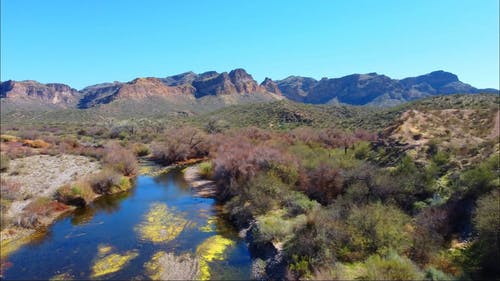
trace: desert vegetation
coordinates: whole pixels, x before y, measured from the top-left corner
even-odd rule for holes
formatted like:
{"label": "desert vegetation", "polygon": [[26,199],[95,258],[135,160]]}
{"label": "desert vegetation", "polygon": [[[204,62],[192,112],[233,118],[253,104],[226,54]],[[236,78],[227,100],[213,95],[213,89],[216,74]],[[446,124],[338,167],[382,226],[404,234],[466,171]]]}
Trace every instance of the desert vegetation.
{"label": "desert vegetation", "polygon": [[[137,158],[144,158],[165,166],[200,161],[199,174],[203,179],[215,181],[217,199],[223,207],[224,214],[238,229],[247,229],[254,244],[272,246],[283,258],[288,279],[377,279],[392,280],[485,278],[498,277],[500,273],[494,263],[498,258],[498,213],[500,177],[498,135],[491,134],[499,97],[478,95],[437,97],[387,109],[301,105],[287,102],[229,107],[207,116],[202,115],[168,122],[136,119],[124,120],[108,119],[83,129],[70,123],[47,122],[29,125],[12,123],[2,127],[1,164],[2,175],[23,173],[23,168],[16,165],[18,159],[43,155],[75,155],[88,157],[100,164],[100,169],[91,177],[64,182],[54,195],[36,199],[26,207],[33,214],[42,214],[61,209],[61,204],[82,206],[100,194],[109,194],[130,187],[132,178],[138,173]],[[170,209],[156,206],[148,215],[152,218],[138,230],[145,239],[172,240],[187,222]],[[163,253],[156,258],[163,264],[193,263],[199,268],[199,274],[207,278],[206,263],[216,258],[229,242],[217,237],[217,242],[221,250],[210,250],[208,244],[199,247],[200,260]],[[6,210],[11,202],[24,197],[20,183],[2,179],[2,211]],[[166,237],[156,237],[155,231],[164,227],[162,221],[174,218],[179,220],[176,229],[162,230]],[[28,227],[38,224],[36,219],[29,218],[15,223]],[[108,257],[128,262],[128,255]],[[100,276],[100,267],[96,261],[95,276]],[[155,267],[151,275],[164,274]]]}

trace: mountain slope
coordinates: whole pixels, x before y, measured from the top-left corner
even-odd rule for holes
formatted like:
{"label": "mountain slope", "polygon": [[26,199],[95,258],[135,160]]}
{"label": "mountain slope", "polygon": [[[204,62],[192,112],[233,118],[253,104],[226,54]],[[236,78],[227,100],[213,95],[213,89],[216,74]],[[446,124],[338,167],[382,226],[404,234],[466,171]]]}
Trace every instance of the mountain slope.
{"label": "mountain slope", "polygon": [[274,81],[267,77],[260,85],[243,69],[235,69],[229,72],[220,73],[211,71],[199,74],[188,72],[163,78],[138,78],[126,83],[121,82],[105,83],[89,86],[79,91],[63,84],[44,84],[34,81],[8,81],[1,83],[0,98],[3,110],[44,110],[58,108],[74,108],[87,109],[93,107],[110,107],[109,110],[119,111],[121,105],[129,105],[125,108],[142,108],[141,112],[148,113],[148,106],[159,112],[172,108],[179,107],[183,110],[193,110],[199,112],[205,112],[229,105],[252,102],[268,102],[287,98],[293,101],[314,104],[339,104],[385,106],[391,106],[418,99],[441,94],[445,95],[457,93],[499,93],[494,89],[478,89],[460,81],[457,76],[449,72],[437,71],[425,75],[397,80],[377,73],[361,74],[354,74],[339,78],[324,78],[318,81],[310,77],[291,76],[285,79]]}
{"label": "mountain slope", "polygon": [[442,71],[436,71],[431,73],[420,76],[407,78],[400,80],[392,79],[387,76],[375,73],[363,74],[354,74],[339,78],[324,78],[318,81],[311,78],[295,76],[291,76],[285,79],[276,81],[279,88],[285,97],[295,101],[316,104],[322,104],[336,102],[357,105],[365,105],[388,106],[398,104],[417,99],[435,95],[462,93],[474,94],[479,93],[498,93],[498,90],[492,89],[478,89],[471,86],[458,80],[457,76],[451,73]]}
{"label": "mountain slope", "polygon": [[17,105],[31,108],[35,108],[41,105],[54,108],[67,108],[76,106],[81,97],[81,93],[67,85],[55,83],[45,84],[30,80],[24,81],[10,81],[1,82],[0,87],[0,97],[2,101],[7,100],[12,102]]}

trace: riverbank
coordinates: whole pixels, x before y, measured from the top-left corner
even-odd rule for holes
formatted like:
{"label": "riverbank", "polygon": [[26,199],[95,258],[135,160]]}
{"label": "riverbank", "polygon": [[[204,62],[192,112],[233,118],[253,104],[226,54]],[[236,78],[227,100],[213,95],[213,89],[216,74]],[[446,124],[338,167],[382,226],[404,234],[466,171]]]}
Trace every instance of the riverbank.
{"label": "riverbank", "polygon": [[[103,170],[101,163],[94,159],[89,157],[65,154],[55,156],[45,155],[36,155],[12,160],[7,171],[1,173],[2,184],[1,188],[2,194],[1,204],[2,210],[2,230],[0,231],[1,259],[2,269],[5,265],[8,255],[15,251],[20,247],[43,236],[46,230],[54,221],[81,206],[92,202],[103,195],[92,192],[88,180],[95,179]],[[132,188],[131,177],[122,176],[118,180],[116,186],[110,189],[110,193],[118,193]],[[66,190],[70,190],[70,197],[60,195]],[[79,204],[69,204],[73,202]]]}
{"label": "riverbank", "polygon": [[[261,243],[255,239],[255,234],[259,231],[256,219],[252,217],[245,223],[249,227],[238,227],[239,236],[245,241],[252,255],[252,275],[255,280],[281,280],[285,279],[286,269],[283,258],[282,246],[274,243]],[[217,192],[216,183],[212,180],[205,179],[200,172],[200,164],[192,165],[182,170],[184,179],[191,187],[199,197],[212,198],[217,198]]]}

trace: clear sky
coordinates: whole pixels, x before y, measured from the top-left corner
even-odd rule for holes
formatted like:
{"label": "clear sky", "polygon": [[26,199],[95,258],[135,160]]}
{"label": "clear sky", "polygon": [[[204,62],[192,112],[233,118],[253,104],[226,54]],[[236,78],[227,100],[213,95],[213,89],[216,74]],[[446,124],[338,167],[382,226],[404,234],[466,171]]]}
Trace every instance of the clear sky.
{"label": "clear sky", "polygon": [[58,0],[1,0],[1,80],[37,80],[43,82],[62,82],[79,89],[87,85],[116,80],[126,81],[145,76],[163,77],[187,71],[202,72],[210,70],[225,71],[240,67],[244,68],[260,82],[267,76],[273,79],[282,79],[292,74],[317,78],[338,77],[354,73],[378,72],[396,78],[418,75],[441,69],[457,74],[461,80],[474,86],[499,88],[499,0],[343,0],[301,1],[243,0],[239,1],[197,0],[136,0],[85,0],[80,1]]}

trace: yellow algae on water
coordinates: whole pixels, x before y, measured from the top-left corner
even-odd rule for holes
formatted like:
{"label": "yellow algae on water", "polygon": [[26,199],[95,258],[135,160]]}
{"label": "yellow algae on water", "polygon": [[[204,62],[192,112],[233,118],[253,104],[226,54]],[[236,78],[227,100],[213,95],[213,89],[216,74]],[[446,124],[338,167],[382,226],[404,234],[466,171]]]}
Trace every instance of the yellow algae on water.
{"label": "yellow algae on water", "polygon": [[107,254],[112,251],[112,246],[104,244],[99,244],[98,247],[98,256],[103,256]]}
{"label": "yellow algae on water", "polygon": [[92,277],[97,277],[105,275],[116,272],[120,270],[131,260],[138,256],[138,253],[135,251],[128,251],[122,255],[118,254],[111,254],[102,258],[98,259],[95,263],[92,268],[93,274],[92,272]]}
{"label": "yellow algae on water", "polygon": [[216,218],[212,216],[213,217],[209,217],[207,221],[207,224],[198,228],[200,232],[214,232],[216,227],[215,222],[216,224]]}
{"label": "yellow algae on water", "polygon": [[160,251],[153,255],[153,256],[150,261],[146,262],[144,265],[149,276],[152,280],[160,280],[160,276],[162,272],[164,269],[160,267],[159,261],[160,257],[167,253],[163,252],[165,251]]}
{"label": "yellow algae on water", "polygon": [[217,260],[224,260],[224,253],[228,247],[234,246],[234,243],[235,242],[220,235],[216,235],[207,239],[201,244],[197,248],[196,253],[200,260],[200,280],[208,280],[211,278],[209,264],[207,263]]}
{"label": "yellow algae on water", "polygon": [[166,204],[154,203],[150,210],[145,216],[144,221],[137,226],[136,229],[139,233],[142,239],[151,241],[155,243],[166,243],[176,238],[181,233],[188,223],[188,221],[184,218],[183,214],[176,214],[175,209],[169,209]]}
{"label": "yellow algae on water", "polygon": [[33,241],[44,238],[45,232],[39,231],[35,231],[28,234],[18,236],[14,236],[10,238],[3,239],[0,243],[0,258],[4,258],[16,251],[23,246]]}

